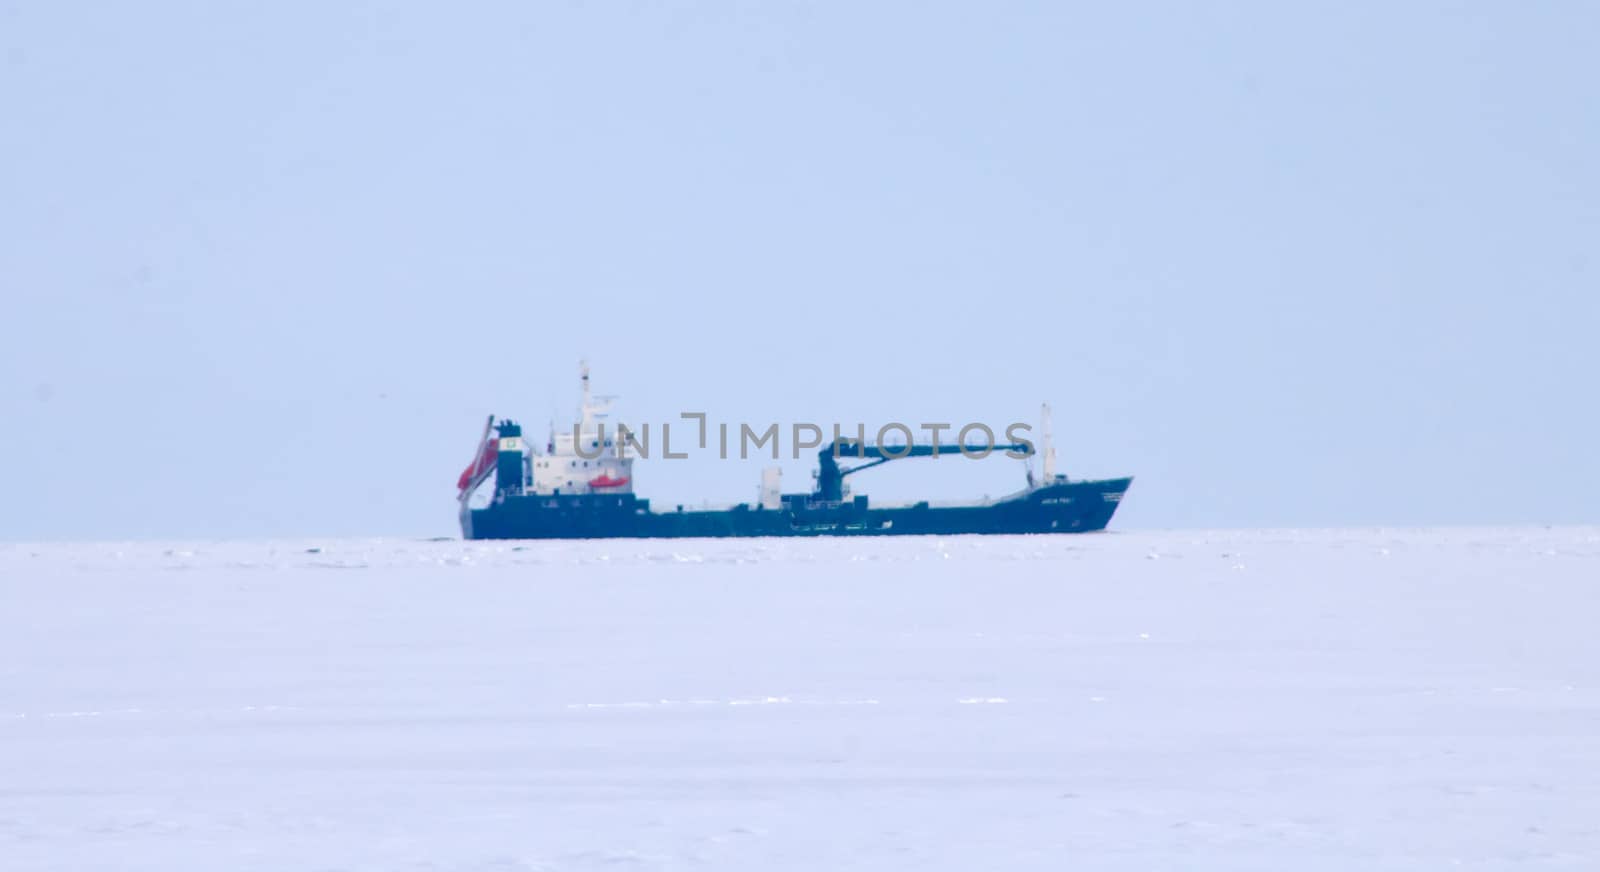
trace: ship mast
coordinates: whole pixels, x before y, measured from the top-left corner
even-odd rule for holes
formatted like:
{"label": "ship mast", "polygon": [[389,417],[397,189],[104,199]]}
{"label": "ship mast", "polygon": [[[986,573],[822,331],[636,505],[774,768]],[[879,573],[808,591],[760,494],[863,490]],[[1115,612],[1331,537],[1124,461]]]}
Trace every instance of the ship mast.
{"label": "ship mast", "polygon": [[600,427],[608,417],[616,395],[595,395],[591,393],[591,386],[589,368],[586,360],[581,360],[579,365],[581,398],[581,432],[588,433],[601,421]]}
{"label": "ship mast", "polygon": [[592,421],[592,410],[590,394],[590,374],[588,365],[586,360],[580,360],[579,365],[580,379],[582,428],[585,432]]}
{"label": "ship mast", "polygon": [[1047,483],[1053,483],[1056,477],[1055,468],[1056,455],[1052,435],[1052,423],[1050,406],[1046,403],[1041,405],[1041,416],[1042,470],[1043,480]]}

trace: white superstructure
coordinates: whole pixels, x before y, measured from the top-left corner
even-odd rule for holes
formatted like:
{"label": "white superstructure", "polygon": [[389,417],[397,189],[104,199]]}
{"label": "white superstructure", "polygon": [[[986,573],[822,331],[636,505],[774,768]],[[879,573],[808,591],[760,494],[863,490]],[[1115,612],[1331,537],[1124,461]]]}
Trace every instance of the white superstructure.
{"label": "white superstructure", "polygon": [[763,469],[762,473],[761,484],[758,490],[758,504],[762,509],[773,510],[779,509],[782,505],[781,488],[781,467],[772,466]]}
{"label": "white superstructure", "polygon": [[612,397],[591,395],[588,365],[580,362],[581,405],[578,424],[562,430],[552,428],[551,437],[543,453],[528,454],[529,476],[534,494],[612,494],[633,493],[632,458],[624,455],[616,427],[608,422]]}

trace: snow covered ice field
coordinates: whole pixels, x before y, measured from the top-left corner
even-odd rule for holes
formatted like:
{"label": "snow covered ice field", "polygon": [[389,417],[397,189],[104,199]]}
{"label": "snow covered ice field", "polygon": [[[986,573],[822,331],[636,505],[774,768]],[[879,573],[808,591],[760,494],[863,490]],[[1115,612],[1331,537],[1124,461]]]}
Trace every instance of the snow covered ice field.
{"label": "snow covered ice field", "polygon": [[1287,870],[1600,869],[1600,528],[1191,532],[1047,537],[511,543],[375,541],[0,545],[0,870],[251,870],[884,869]]}

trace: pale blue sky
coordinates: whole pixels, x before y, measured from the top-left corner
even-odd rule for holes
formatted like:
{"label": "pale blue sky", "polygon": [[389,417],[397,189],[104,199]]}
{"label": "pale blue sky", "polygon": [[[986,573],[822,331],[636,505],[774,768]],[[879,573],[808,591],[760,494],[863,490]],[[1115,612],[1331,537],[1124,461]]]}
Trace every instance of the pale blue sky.
{"label": "pale blue sky", "polygon": [[[1600,6],[1592,3],[462,3],[0,3],[0,539],[456,533],[452,485],[488,412],[522,417],[536,433],[575,403],[574,364],[584,354],[629,419],[656,421],[696,408],[726,421],[1012,421],[1054,403],[1063,468],[1076,475],[1137,475],[1115,527],[1600,521],[1600,412],[1596,411],[1600,203]],[[1021,484],[1015,461],[908,463],[864,475],[856,487],[880,499],[1000,494]],[[698,460],[641,465],[638,490],[662,503],[751,499],[761,465]],[[787,489],[804,489],[809,462],[788,463]]]}

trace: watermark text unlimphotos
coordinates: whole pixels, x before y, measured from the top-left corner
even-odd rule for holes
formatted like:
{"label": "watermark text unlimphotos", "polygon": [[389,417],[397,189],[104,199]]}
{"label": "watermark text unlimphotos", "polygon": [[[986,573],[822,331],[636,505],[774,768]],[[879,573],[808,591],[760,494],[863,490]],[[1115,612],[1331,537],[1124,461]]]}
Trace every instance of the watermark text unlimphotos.
{"label": "watermark text unlimphotos", "polygon": [[995,428],[983,423],[924,422],[914,426],[899,422],[889,422],[873,430],[874,441],[868,442],[869,427],[861,422],[847,428],[835,422],[828,428],[809,422],[795,422],[786,427],[774,422],[761,427],[747,422],[711,424],[705,412],[683,412],[676,432],[670,422],[660,422],[653,432],[649,422],[635,427],[622,423],[599,422],[593,434],[583,433],[581,424],[572,425],[573,444],[578,455],[591,460],[603,456],[609,443],[614,442],[617,453],[641,458],[688,459],[693,451],[715,451],[717,459],[782,458],[785,435],[790,457],[797,460],[814,450],[830,450],[835,458],[870,457],[938,456],[957,453],[972,459],[982,459],[997,451],[1017,460],[1031,456],[1035,451],[1029,423],[1013,422],[1003,428],[1004,439],[998,441]]}

